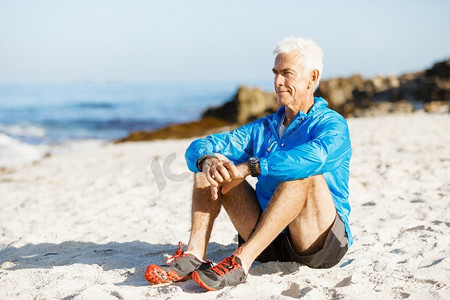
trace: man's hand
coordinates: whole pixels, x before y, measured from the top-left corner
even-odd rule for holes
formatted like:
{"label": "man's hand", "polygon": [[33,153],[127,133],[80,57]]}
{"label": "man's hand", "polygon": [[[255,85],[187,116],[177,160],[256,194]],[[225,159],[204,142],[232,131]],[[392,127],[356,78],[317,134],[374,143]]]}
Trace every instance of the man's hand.
{"label": "man's hand", "polygon": [[218,191],[219,187],[223,182],[231,179],[231,176],[228,170],[224,166],[225,163],[230,161],[226,157],[220,154],[215,154],[214,157],[209,158],[204,161],[202,167],[203,172],[211,185],[211,193],[213,201],[218,199]]}
{"label": "man's hand", "polygon": [[231,162],[227,162],[223,165],[227,168],[231,176],[231,179],[224,183],[221,191],[224,194],[228,193],[229,191],[244,181],[246,177],[250,175],[251,171],[247,163],[243,163],[236,166]]}
{"label": "man's hand", "polygon": [[212,157],[205,160],[202,167],[203,172],[211,185],[211,194],[213,200],[218,200],[218,195],[219,187],[223,184],[222,193],[226,193],[239,184],[251,173],[248,166],[246,163],[236,166],[223,155],[219,154],[215,154],[215,157]]}

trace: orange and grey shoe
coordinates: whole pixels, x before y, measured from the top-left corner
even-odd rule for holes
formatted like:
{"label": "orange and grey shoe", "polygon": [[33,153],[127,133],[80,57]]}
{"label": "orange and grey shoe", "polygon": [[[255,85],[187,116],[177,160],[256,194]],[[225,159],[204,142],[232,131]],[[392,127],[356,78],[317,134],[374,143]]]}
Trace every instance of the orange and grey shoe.
{"label": "orange and grey shoe", "polygon": [[197,270],[202,264],[207,264],[208,262],[201,261],[191,254],[183,252],[183,244],[179,241],[179,248],[172,257],[166,258],[166,265],[149,265],[145,273],[145,277],[148,282],[152,284],[159,284],[175,282],[182,281],[186,280],[190,278],[193,271]]}
{"label": "orange and grey shoe", "polygon": [[247,276],[242,266],[242,262],[236,255],[240,253],[241,247],[235,254],[224,259],[216,265],[208,268],[200,268],[192,273],[192,279],[198,284],[204,288],[209,291],[215,291],[223,288],[229,286],[235,286],[241,283],[245,282]]}

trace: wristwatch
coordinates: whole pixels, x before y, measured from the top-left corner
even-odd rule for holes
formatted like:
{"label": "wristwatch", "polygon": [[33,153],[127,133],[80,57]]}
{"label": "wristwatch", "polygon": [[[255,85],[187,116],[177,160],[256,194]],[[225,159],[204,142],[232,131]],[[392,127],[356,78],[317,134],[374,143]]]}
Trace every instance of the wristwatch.
{"label": "wristwatch", "polygon": [[202,172],[203,164],[204,163],[206,159],[213,158],[217,158],[216,156],[212,155],[205,155],[201,157],[200,157],[197,162],[197,167],[200,172]]}
{"label": "wristwatch", "polygon": [[247,162],[250,168],[252,178],[253,177],[257,177],[259,174],[257,170],[258,170],[259,162],[260,161],[259,158],[255,157],[250,157]]}

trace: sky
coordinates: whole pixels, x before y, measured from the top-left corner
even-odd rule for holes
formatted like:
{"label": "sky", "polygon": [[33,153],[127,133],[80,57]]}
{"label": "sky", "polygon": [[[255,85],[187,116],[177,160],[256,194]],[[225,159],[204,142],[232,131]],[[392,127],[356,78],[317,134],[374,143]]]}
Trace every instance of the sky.
{"label": "sky", "polygon": [[114,81],[137,82],[229,80],[241,82],[272,79],[273,56],[272,52],[277,42],[288,36],[308,37],[316,41],[325,54],[323,78],[361,74],[365,77],[412,72],[431,67],[434,63],[450,57],[450,0],[335,1],[255,0],[166,0],[162,1],[140,0],[0,0],[0,82],[95,82]]}

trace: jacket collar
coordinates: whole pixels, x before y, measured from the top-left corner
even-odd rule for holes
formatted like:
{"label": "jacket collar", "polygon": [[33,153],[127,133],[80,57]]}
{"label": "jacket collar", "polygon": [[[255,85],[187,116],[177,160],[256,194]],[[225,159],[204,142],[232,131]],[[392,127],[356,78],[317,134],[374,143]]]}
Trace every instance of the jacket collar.
{"label": "jacket collar", "polygon": [[[310,110],[309,110],[307,114],[301,111],[297,114],[292,122],[294,122],[296,119],[308,117],[312,115],[318,110],[323,107],[325,107],[329,104],[326,100],[321,97],[314,97],[314,103]],[[272,121],[276,124],[280,124],[285,113],[286,108],[283,104],[277,111],[272,119]]]}

